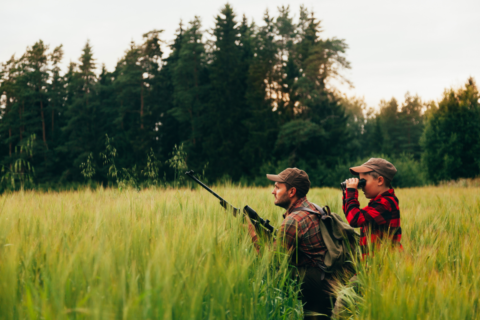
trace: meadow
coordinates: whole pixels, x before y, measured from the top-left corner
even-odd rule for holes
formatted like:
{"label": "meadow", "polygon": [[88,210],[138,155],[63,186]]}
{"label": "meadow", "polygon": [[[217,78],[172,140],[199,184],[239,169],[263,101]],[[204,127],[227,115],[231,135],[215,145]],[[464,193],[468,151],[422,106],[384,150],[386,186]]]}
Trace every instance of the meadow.
{"label": "meadow", "polygon": [[[167,189],[125,190],[101,189],[45,193],[30,191],[3,194],[0,198],[0,319],[301,319],[303,310],[298,298],[298,287],[290,281],[286,256],[273,254],[267,249],[257,256],[240,218],[226,213],[213,196],[200,189]],[[341,289],[349,302],[341,317],[355,319],[480,319],[480,275],[477,268],[480,258],[480,187],[439,186],[397,190],[401,208],[404,252],[380,251],[373,257],[359,264],[359,286],[356,292],[349,287]],[[226,184],[215,187],[216,191],[237,207],[249,205],[278,228],[282,220],[282,210],[274,206],[270,188],[250,188]],[[339,189],[315,189],[310,190],[308,198],[317,204],[328,204],[336,213],[341,213],[341,198]]]}

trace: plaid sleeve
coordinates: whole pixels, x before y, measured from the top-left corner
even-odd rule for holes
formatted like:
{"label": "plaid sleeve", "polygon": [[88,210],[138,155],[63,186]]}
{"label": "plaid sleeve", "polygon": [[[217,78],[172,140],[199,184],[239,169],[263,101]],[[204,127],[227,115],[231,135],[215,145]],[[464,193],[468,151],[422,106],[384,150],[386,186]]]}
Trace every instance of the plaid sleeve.
{"label": "plaid sleeve", "polygon": [[391,220],[391,212],[390,203],[383,197],[377,200],[372,202],[366,207],[362,209],[359,208],[358,193],[357,189],[348,188],[346,192],[346,196],[344,208],[344,212],[347,220],[352,227],[360,227],[373,220],[376,224],[381,225],[387,223],[387,220]]}
{"label": "plaid sleeve", "polygon": [[343,190],[342,188],[342,209],[345,214],[346,211],[346,190]]}
{"label": "plaid sleeve", "polygon": [[297,221],[291,216],[287,216],[283,222],[277,234],[276,244],[280,243],[288,250],[294,249],[296,247],[297,233],[299,238],[300,236],[298,221]]}

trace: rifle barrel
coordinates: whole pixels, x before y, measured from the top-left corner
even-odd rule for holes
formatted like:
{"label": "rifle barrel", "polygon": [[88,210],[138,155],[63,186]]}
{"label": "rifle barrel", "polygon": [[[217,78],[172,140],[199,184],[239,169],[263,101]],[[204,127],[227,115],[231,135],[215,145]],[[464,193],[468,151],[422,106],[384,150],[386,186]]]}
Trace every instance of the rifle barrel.
{"label": "rifle barrel", "polygon": [[184,173],[187,175],[212,194],[221,201],[227,202],[226,201],[212,190],[202,182],[194,176],[194,171],[192,170]]}
{"label": "rifle barrel", "polygon": [[[240,209],[234,207],[221,197],[212,190],[202,182],[194,176],[194,172],[195,171],[191,170],[184,173],[188,176],[193,180],[203,187],[205,189],[212,194],[218,199],[220,200],[220,204],[226,209],[231,209],[235,217],[236,214],[241,212]],[[275,232],[273,227],[270,225],[270,221],[262,219],[254,210],[247,205],[244,208],[243,212],[251,219],[254,224],[260,224],[271,233]]]}

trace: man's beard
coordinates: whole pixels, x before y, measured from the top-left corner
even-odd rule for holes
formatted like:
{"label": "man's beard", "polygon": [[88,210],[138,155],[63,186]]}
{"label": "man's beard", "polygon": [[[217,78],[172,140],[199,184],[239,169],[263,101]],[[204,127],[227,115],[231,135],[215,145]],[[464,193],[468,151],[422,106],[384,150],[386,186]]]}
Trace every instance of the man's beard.
{"label": "man's beard", "polygon": [[291,203],[291,202],[287,195],[286,194],[283,198],[276,200],[278,201],[274,204],[277,206],[281,207],[285,209],[288,209],[290,207]]}

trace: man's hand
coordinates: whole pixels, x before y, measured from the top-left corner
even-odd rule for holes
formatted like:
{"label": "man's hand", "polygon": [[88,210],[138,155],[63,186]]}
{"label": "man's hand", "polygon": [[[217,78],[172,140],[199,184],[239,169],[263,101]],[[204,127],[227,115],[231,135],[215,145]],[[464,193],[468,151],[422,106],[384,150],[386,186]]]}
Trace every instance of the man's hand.
{"label": "man's hand", "polygon": [[346,183],[346,187],[348,188],[352,188],[357,189],[358,187],[359,179],[357,178],[350,178],[345,181]]}
{"label": "man's hand", "polygon": [[248,228],[249,235],[251,236],[254,246],[258,254],[260,250],[260,248],[258,243],[258,239],[255,228],[248,215],[245,215],[245,220],[246,218],[247,225],[243,225]]}

